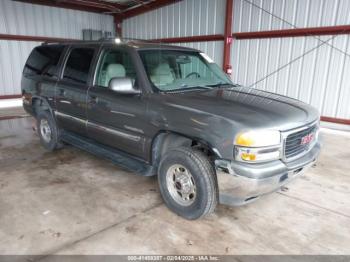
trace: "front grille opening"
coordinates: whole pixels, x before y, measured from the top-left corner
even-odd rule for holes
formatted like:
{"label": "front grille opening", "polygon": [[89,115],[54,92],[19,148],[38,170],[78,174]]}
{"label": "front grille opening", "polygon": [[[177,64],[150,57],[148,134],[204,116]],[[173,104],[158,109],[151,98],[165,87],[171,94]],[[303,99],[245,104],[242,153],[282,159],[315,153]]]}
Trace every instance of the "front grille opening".
{"label": "front grille opening", "polygon": [[288,135],[285,141],[285,149],[284,153],[285,157],[287,160],[297,156],[307,151],[309,151],[310,147],[315,143],[311,142],[312,143],[302,144],[302,138],[310,134],[316,134],[317,128],[317,124],[316,124],[312,126],[304,129],[300,131],[295,132]]}
{"label": "front grille opening", "polygon": [[299,173],[303,170],[302,166],[301,168],[294,170],[293,173],[294,175]]}
{"label": "front grille opening", "polygon": [[251,201],[259,197],[257,196],[252,196],[254,197],[250,197],[246,199],[245,198],[245,202]]}

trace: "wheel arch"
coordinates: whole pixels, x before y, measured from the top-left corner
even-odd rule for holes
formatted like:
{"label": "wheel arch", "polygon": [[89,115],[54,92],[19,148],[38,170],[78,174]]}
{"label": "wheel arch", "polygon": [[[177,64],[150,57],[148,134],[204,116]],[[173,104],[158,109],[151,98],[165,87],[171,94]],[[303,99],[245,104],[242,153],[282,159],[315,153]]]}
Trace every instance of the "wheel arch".
{"label": "wheel arch", "polygon": [[33,96],[32,98],[32,102],[33,112],[34,116],[37,116],[38,111],[40,110],[49,111],[53,116],[53,111],[47,99],[47,98],[40,96]]}
{"label": "wheel arch", "polygon": [[192,137],[187,135],[175,132],[170,131],[162,130],[154,137],[152,141],[151,152],[151,165],[157,168],[159,164],[162,155],[169,149],[178,147],[183,146],[188,147],[197,148],[202,151],[206,154],[211,157],[218,158],[219,154],[211,144],[204,140],[196,137]]}

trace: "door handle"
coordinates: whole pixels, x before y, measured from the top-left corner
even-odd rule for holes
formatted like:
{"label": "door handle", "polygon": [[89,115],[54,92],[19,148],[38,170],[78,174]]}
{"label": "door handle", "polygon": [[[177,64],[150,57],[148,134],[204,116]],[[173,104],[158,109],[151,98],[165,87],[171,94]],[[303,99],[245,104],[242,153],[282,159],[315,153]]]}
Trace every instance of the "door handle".
{"label": "door handle", "polygon": [[93,104],[95,104],[99,101],[98,100],[97,96],[92,95],[88,96],[90,97],[89,101],[90,100],[89,102]]}
{"label": "door handle", "polygon": [[66,91],[65,90],[65,89],[60,88],[59,91],[59,95],[61,96],[65,96]]}

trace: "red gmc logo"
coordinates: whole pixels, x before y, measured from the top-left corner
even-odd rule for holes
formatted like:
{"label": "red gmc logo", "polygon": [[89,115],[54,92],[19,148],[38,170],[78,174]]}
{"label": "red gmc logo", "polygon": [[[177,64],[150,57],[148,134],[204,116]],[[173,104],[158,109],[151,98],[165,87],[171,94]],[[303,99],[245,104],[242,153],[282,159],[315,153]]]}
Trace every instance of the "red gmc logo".
{"label": "red gmc logo", "polygon": [[312,133],[309,134],[301,138],[301,145],[307,144],[309,143],[313,140],[314,136],[314,134]]}

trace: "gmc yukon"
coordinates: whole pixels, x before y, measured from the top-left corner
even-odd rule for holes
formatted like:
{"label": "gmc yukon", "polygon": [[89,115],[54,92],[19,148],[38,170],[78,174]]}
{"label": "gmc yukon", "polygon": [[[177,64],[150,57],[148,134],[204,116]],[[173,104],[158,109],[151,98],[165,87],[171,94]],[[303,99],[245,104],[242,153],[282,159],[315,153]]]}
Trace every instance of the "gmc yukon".
{"label": "gmc yukon", "polygon": [[101,40],[101,41],[46,44],[34,48],[25,65],[22,80],[23,107],[37,120],[37,128],[41,143],[48,150],[58,149],[64,144],[70,144],[110,160],[122,167],[144,176],[158,175],[160,192],[166,205],[177,214],[188,219],[196,219],[213,212],[218,203],[241,205],[251,202],[266,194],[277,190],[307,170],[317,159],[320,149],[318,140],[319,114],[313,107],[294,99],[233,84],[230,79],[206,54],[194,49],[156,44],[139,41],[127,41]]}

